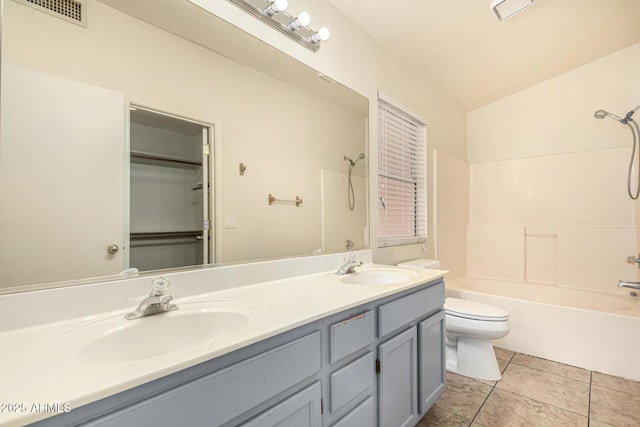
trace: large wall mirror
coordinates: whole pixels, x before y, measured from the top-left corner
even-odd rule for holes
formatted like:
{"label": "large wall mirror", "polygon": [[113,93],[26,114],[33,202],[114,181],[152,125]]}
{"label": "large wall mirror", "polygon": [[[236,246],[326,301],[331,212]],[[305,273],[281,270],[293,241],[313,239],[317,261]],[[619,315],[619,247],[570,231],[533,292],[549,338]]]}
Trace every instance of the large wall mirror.
{"label": "large wall mirror", "polygon": [[29,0],[4,0],[2,30],[2,112],[0,148],[0,294],[115,278],[128,268],[143,270],[191,265],[234,263],[368,248],[368,190],[367,167],[368,100],[185,0],[86,0],[81,22],[60,18],[29,4]]}

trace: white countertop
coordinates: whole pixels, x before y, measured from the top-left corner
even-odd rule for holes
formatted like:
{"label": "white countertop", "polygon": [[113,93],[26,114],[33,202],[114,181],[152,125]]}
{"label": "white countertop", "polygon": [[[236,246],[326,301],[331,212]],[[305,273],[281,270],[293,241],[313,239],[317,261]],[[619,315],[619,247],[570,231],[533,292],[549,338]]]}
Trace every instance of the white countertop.
{"label": "white countertop", "polygon": [[[177,305],[201,301],[241,301],[256,307],[255,319],[238,333],[199,347],[143,360],[115,363],[83,363],[59,360],[58,355],[47,354],[43,349],[43,343],[74,328],[115,316],[122,316],[136,306],[127,306],[122,309],[0,332],[1,353],[0,374],[0,426],[22,425],[57,414],[35,411],[34,404],[58,404],[61,410],[65,407],[73,409],[192,366],[322,318],[417,286],[444,276],[445,270],[412,270],[417,274],[414,279],[397,284],[377,285],[346,285],[331,271],[181,297],[174,300]],[[390,267],[369,264],[362,268]],[[140,322],[146,319],[137,319],[129,322]]]}

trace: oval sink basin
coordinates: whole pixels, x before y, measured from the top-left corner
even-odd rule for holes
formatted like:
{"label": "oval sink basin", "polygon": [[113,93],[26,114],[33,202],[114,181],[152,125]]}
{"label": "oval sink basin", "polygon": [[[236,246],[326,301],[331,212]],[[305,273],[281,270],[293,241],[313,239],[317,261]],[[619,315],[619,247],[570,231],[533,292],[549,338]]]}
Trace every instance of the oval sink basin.
{"label": "oval sink basin", "polygon": [[87,324],[58,335],[44,343],[41,350],[48,360],[54,362],[62,360],[69,363],[90,364],[118,363],[145,360],[191,349],[234,336],[247,326],[251,319],[251,309],[256,310],[251,304],[224,302],[178,304],[179,310],[154,315],[132,320],[128,320],[121,314]]}
{"label": "oval sink basin", "polygon": [[416,272],[397,269],[389,269],[375,268],[373,269],[364,269],[358,270],[354,273],[340,277],[340,281],[347,284],[368,285],[382,285],[395,284],[411,280],[418,276]]}

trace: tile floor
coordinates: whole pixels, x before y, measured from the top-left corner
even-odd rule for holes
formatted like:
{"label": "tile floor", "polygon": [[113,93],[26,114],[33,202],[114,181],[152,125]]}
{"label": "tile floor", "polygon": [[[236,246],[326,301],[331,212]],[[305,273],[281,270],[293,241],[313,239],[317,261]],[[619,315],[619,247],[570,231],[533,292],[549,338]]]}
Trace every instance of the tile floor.
{"label": "tile floor", "polygon": [[446,375],[447,386],[444,393],[432,408],[416,427],[455,427],[460,426],[485,427],[546,426],[552,427],[569,426],[592,427],[640,427],[640,383],[497,348],[496,354],[504,378],[499,382],[476,380],[450,373]]}

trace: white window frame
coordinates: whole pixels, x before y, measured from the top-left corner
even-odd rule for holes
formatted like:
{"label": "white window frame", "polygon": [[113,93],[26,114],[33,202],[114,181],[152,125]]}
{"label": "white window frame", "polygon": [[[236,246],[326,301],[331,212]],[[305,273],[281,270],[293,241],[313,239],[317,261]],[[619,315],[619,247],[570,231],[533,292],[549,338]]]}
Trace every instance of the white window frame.
{"label": "white window frame", "polygon": [[378,93],[378,183],[377,196],[378,218],[378,248],[425,243],[427,239],[427,190],[426,123],[408,109],[385,95]]}

